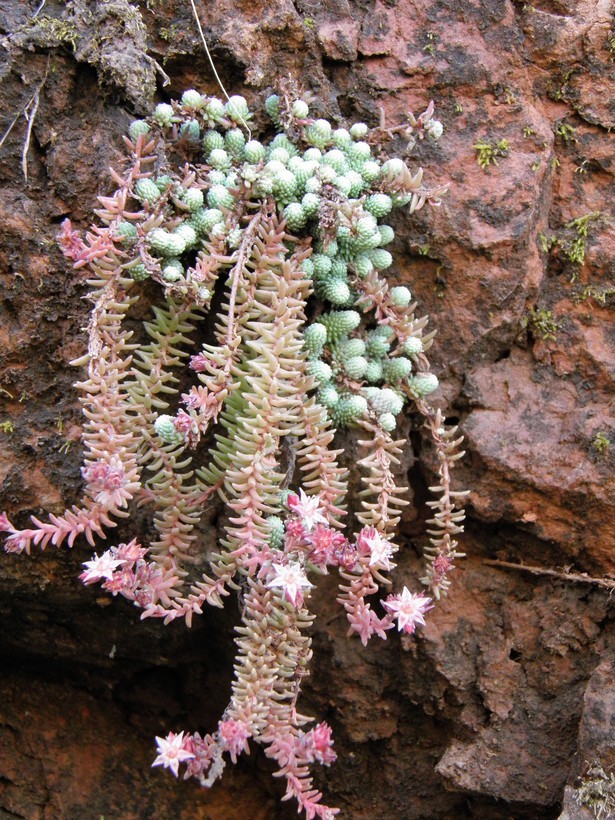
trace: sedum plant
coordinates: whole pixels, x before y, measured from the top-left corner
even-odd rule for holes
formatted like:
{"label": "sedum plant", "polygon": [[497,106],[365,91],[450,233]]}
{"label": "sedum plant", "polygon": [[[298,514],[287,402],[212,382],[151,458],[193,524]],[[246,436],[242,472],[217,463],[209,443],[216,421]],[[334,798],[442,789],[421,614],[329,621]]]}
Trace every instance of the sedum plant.
{"label": "sedum plant", "polygon": [[[417,210],[440,194],[423,186],[423,171],[385,154],[385,146],[399,132],[413,145],[421,137],[439,138],[442,128],[430,108],[395,129],[356,123],[348,130],[310,116],[307,103],[286,93],[270,96],[264,104],[277,133],[265,143],[252,138],[248,125],[253,116],[240,95],[223,102],[189,89],[179,101],[157,105],[150,119],[133,122],[125,139],[128,156],[123,170],[112,173],[116,193],[101,198],[96,221],[82,238],[66,220],[59,240],[65,255],[86,272],[91,287],[87,353],[74,363],[87,369],[79,385],[83,402],[84,496],[80,505],[19,530],[1,515],[7,552],[29,553],[32,545],[71,545],[82,535],[93,547],[139,504],[152,510],[152,536],[115,544],[85,562],[81,580],[133,601],[144,617],[191,621],[207,604],[220,607],[231,593],[241,593],[242,624],[237,628],[235,676],[229,704],[212,734],[176,732],[159,739],[155,763],[209,787],[253,740],[263,746],[286,780],[286,798],[294,797],[308,818],[332,818],[338,810],[325,806],[311,780],[312,763],[330,764],[335,758],[330,728],[324,722],[308,728],[309,719],[298,712],[297,699],[311,659],[309,597],[320,576],[334,570],[340,577],[338,600],[348,616],[349,631],[364,643],[395,628],[412,635],[435,600],[446,593],[462,526],[461,492],[451,491],[450,474],[460,440],[425,399],[439,385],[426,356],[432,339],[407,287],[387,284],[394,231],[385,221],[394,208]],[[423,588],[390,592],[395,553],[394,533],[405,499],[396,468],[404,441],[395,437],[398,417],[408,411],[421,413],[438,455],[439,472]],[[347,473],[333,444],[336,429],[359,427],[362,480],[354,523],[347,522]],[[215,555],[203,556],[198,530],[206,505],[215,493],[225,502],[225,534]],[[136,338],[126,321],[136,300],[151,302],[152,316]],[[195,336],[206,341],[195,351]]]}

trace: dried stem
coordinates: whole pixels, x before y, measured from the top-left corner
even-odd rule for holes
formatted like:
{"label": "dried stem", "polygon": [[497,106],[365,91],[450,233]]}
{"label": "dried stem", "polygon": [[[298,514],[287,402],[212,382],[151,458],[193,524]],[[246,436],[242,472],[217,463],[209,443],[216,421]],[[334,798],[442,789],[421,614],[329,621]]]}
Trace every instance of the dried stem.
{"label": "dried stem", "polygon": [[583,573],[573,573],[565,571],[560,571],[547,568],[528,565],[521,563],[508,562],[494,559],[486,559],[482,562],[487,565],[526,572],[536,575],[554,577],[568,582],[577,583],[585,583],[601,587],[610,591],[615,590],[615,580],[604,578],[596,578]]}

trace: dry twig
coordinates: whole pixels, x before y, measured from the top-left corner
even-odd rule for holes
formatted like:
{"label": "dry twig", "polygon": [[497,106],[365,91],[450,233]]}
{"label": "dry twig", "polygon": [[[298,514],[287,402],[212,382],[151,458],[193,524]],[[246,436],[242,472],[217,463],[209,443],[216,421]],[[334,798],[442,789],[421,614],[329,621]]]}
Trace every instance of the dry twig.
{"label": "dry twig", "polygon": [[517,563],[491,559],[486,559],[483,563],[488,565],[527,572],[533,574],[553,577],[558,578],[575,583],[587,583],[602,587],[611,591],[615,590],[615,579],[601,578],[592,577],[582,573],[572,573]]}

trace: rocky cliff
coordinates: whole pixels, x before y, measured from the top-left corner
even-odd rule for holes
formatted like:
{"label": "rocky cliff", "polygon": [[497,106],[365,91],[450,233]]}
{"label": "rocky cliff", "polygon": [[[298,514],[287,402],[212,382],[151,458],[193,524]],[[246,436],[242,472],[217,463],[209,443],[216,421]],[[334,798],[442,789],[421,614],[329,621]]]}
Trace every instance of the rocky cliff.
{"label": "rocky cliff", "polygon": [[[433,100],[447,131],[437,144],[420,143],[416,156],[434,183],[451,183],[442,207],[396,217],[395,278],[410,287],[438,333],[431,357],[442,384],[437,398],[465,435],[467,453],[454,479],[471,490],[462,562],[448,598],[432,612],[419,639],[392,638],[367,648],[348,640],[330,588],[318,591],[314,673],[304,695],[304,708],[333,725],[339,762],[321,772],[319,785],[348,818],[540,818],[600,816],[577,805],[576,796],[613,806],[615,667],[609,606],[615,572],[613,486],[614,277],[613,158],[615,35],[612,6],[605,0],[323,0],[223,0],[197,4],[215,63],[226,89],[256,102],[288,75],[312,95],[316,115],[377,123],[381,110],[389,123]],[[24,524],[28,514],[62,510],[80,497],[80,410],[70,361],[82,352],[86,285],[59,253],[54,236],[66,216],[85,229],[98,196],[111,188],[106,170],[121,157],[121,134],[135,115],[187,88],[219,92],[186,0],[28,2],[5,0],[0,11],[0,223],[1,340],[0,351],[0,507]],[[193,629],[139,621],[136,610],[81,586],[76,577],[89,553],[80,547],[31,557],[0,557],[0,816],[29,818],[290,818],[264,757],[252,753],[208,793],[151,768],[154,736],[175,727],[212,728],[226,702],[232,670],[232,630],[238,611],[208,612]],[[425,539],[426,489],[434,476],[430,449],[412,428],[408,460],[415,504],[404,520],[398,579],[416,576]]]}

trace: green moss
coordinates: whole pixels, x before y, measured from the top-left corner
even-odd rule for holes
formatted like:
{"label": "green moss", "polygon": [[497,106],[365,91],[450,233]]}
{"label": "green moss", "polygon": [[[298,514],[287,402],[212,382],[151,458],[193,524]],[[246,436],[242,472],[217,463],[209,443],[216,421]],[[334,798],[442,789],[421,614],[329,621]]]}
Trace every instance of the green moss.
{"label": "green moss", "polygon": [[7,420],[0,423],[0,432],[6,434],[10,434],[14,432],[14,428],[13,424],[11,420]]}
{"label": "green moss", "polygon": [[80,37],[75,24],[64,19],[56,18],[47,15],[42,15],[30,21],[27,25],[34,32],[40,35],[43,35],[43,39],[50,45],[56,45],[65,44],[70,45],[74,52]]}
{"label": "green moss", "polygon": [[553,235],[548,235],[542,232],[538,234],[538,238],[541,248],[544,253],[548,253],[557,242],[557,238]]}
{"label": "green moss", "polygon": [[[539,233],[538,238],[542,251],[548,253],[556,246],[560,248],[563,257],[573,264],[580,266],[585,263],[586,243],[591,225],[599,221],[602,217],[602,213],[598,210],[570,220],[558,234],[551,234]],[[577,277],[574,273],[571,282]]]}
{"label": "green moss", "polygon": [[606,305],[607,299],[611,296],[615,295],[615,287],[598,287],[590,283],[573,294],[573,301],[577,304],[591,299],[593,300],[602,306]]}
{"label": "green moss", "polygon": [[428,42],[422,49],[431,56],[435,58],[436,54],[436,36],[434,32],[430,31],[425,34]]}
{"label": "green moss", "polygon": [[574,219],[567,224],[566,227],[575,231],[576,235],[571,241],[561,243],[567,259],[574,264],[582,265],[585,261],[586,241],[588,236],[589,226],[601,218],[601,211],[596,211]]}
{"label": "green moss", "polygon": [[572,228],[576,231],[579,237],[586,238],[588,235],[589,226],[600,219],[602,215],[600,211],[595,211],[574,219],[567,224],[567,227]]}
{"label": "green moss", "polygon": [[583,238],[577,237],[569,243],[567,245],[564,249],[564,251],[569,261],[575,264],[583,265],[585,258],[585,242]]}
{"label": "green moss", "polygon": [[576,143],[577,139],[575,135],[577,129],[565,122],[561,122],[555,127],[554,131],[555,135],[561,138],[563,142],[567,145],[570,143]]}
{"label": "green moss", "polygon": [[569,99],[572,91],[570,83],[571,77],[576,73],[578,74],[582,72],[582,68],[572,67],[565,71],[559,73],[559,77],[554,78],[548,93],[553,100],[557,101]]}
{"label": "green moss", "polygon": [[181,32],[180,28],[177,24],[173,24],[168,27],[161,27],[159,30],[159,34],[160,38],[167,42],[174,42],[181,38]]}
{"label": "green moss", "polygon": [[544,308],[532,307],[527,315],[522,322],[523,326],[529,328],[535,336],[545,341],[555,341],[560,325],[554,317],[552,311]]}
{"label": "green moss", "polygon": [[599,430],[596,434],[592,442],[592,446],[595,451],[599,454],[603,455],[609,451],[611,445],[609,437],[603,432]]}
{"label": "green moss", "polygon": [[501,139],[496,143],[492,143],[481,140],[473,146],[477,153],[477,163],[482,169],[486,169],[491,164],[499,165],[498,158],[505,157],[509,155],[509,142],[505,139]]}

